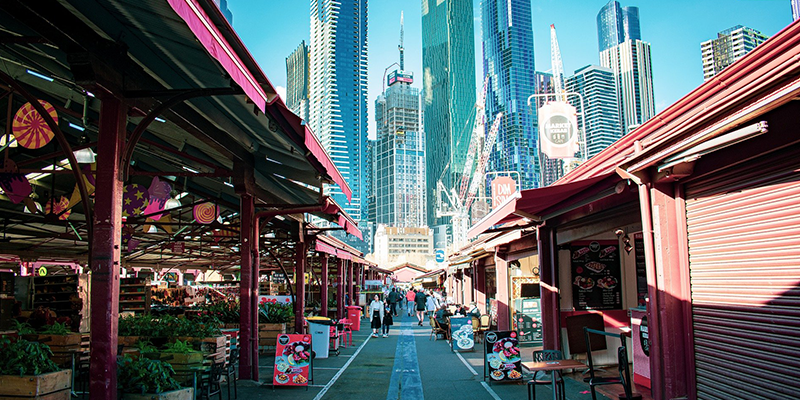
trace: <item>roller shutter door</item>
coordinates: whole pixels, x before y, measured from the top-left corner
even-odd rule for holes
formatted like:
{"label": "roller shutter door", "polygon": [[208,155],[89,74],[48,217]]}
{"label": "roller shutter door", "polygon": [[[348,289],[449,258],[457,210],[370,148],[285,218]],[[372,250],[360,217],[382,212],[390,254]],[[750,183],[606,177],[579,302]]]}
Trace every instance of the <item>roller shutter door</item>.
{"label": "roller shutter door", "polygon": [[735,399],[800,399],[800,154],[796,151],[785,151],[780,154],[716,173],[713,178],[687,184],[685,189],[691,288],[693,338],[698,399],[730,400]]}

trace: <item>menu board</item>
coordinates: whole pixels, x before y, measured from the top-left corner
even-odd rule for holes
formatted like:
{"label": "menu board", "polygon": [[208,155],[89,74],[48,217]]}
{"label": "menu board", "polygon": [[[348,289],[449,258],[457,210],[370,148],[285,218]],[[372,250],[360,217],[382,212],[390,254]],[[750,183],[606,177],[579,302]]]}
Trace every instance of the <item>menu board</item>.
{"label": "menu board", "polygon": [[276,353],[273,378],[273,385],[282,386],[307,386],[309,378],[311,355],[311,336],[307,334],[282,334],[278,336],[276,344]]}
{"label": "menu board", "polygon": [[472,317],[450,317],[451,341],[451,346],[453,351],[472,351],[474,347],[474,338],[472,321]]}
{"label": "menu board", "polygon": [[485,334],[484,357],[484,368],[485,374],[493,381],[518,381],[522,379],[521,360],[518,337],[517,331],[490,331]]}
{"label": "menu board", "polygon": [[593,241],[591,242],[572,242],[571,247],[571,261],[573,305],[576,310],[597,310],[622,309],[621,272],[619,254],[619,246],[617,241]]}

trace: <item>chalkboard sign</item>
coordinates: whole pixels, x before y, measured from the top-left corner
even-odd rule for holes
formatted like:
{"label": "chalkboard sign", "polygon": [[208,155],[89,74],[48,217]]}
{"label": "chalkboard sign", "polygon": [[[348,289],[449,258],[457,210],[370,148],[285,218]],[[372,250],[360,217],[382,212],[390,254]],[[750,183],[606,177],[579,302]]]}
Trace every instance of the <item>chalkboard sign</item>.
{"label": "chalkboard sign", "polygon": [[644,247],[644,239],[642,233],[636,233],[634,236],[634,245],[636,270],[637,292],[637,305],[640,307],[645,307],[647,303],[648,291],[646,268],[646,259]]}
{"label": "chalkboard sign", "polygon": [[576,310],[597,310],[622,309],[621,274],[619,248],[618,241],[593,241],[591,242],[573,242],[571,246],[571,261],[573,305]]}

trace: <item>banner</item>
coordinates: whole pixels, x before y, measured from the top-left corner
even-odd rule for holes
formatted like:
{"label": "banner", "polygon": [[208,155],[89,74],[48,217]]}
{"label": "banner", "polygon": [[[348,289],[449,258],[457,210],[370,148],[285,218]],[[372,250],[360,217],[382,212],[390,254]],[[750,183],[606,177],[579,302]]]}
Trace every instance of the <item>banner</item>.
{"label": "banner", "polygon": [[284,386],[307,386],[309,378],[311,357],[311,336],[307,334],[282,334],[278,336],[276,343],[276,354],[274,366],[273,381],[273,385]]}
{"label": "banner", "polygon": [[552,159],[574,158],[577,151],[579,151],[579,130],[577,121],[576,108],[565,102],[547,102],[538,110],[539,128],[539,134],[541,145],[541,151]]}
{"label": "banner", "polygon": [[485,376],[487,375],[494,381],[518,381],[522,379],[521,362],[521,358],[519,346],[518,335],[517,331],[491,331],[486,333],[485,337],[484,354],[484,366]]}
{"label": "banner", "polygon": [[507,176],[501,176],[492,180],[491,185],[492,209],[496,208],[506,200],[510,196],[517,191],[516,181],[512,178]]}
{"label": "banner", "polygon": [[474,348],[474,337],[472,321],[472,317],[450,317],[451,341],[451,347],[453,351],[472,351]]}

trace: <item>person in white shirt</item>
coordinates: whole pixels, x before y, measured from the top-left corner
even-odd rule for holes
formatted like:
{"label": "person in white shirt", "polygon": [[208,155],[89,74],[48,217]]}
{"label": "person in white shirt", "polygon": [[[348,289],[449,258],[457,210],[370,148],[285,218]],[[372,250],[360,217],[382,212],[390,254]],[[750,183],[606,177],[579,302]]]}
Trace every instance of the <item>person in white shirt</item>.
{"label": "person in white shirt", "polygon": [[426,310],[428,314],[429,315],[433,315],[433,314],[438,307],[439,305],[439,301],[434,297],[433,293],[429,291],[426,300]]}
{"label": "person in white shirt", "polygon": [[384,317],[384,303],[380,301],[380,297],[376,294],[374,297],[367,310],[367,313],[370,317],[371,323],[371,327],[373,332],[372,337],[377,338],[382,326]]}

